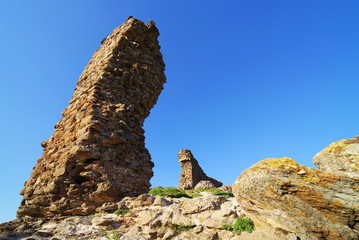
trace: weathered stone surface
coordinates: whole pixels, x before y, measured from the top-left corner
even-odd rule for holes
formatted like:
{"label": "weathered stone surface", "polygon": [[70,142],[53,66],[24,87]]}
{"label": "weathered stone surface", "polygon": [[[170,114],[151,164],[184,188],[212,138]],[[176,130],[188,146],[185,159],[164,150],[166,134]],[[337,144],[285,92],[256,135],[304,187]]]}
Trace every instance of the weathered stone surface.
{"label": "weathered stone surface", "polygon": [[267,231],[267,237],[263,239],[299,239],[303,240],[316,239],[325,239],[329,240],[344,239],[359,239],[359,179],[350,177],[343,175],[339,176],[306,167],[299,165],[293,160],[289,158],[282,158],[278,159],[266,159],[259,162],[243,172],[233,185],[233,192],[237,199],[244,213],[254,221],[256,228]]}
{"label": "weathered stone surface", "polygon": [[232,185],[224,185],[220,187],[219,188],[219,189],[225,192],[233,193],[232,192]]}
{"label": "weathered stone surface", "polygon": [[[143,239],[147,240],[152,239],[196,239],[200,240],[213,239],[247,239],[252,236],[257,237],[257,229],[250,235],[243,233],[236,235],[229,231],[220,229],[222,224],[232,224],[241,213],[238,203],[235,198],[226,198],[219,196],[205,195],[202,197],[192,199],[184,198],[174,199],[146,194],[143,194],[137,197],[127,197],[118,202],[112,203],[126,208],[130,211],[124,215],[111,213],[99,213],[89,216],[76,216],[54,217],[42,220],[35,218],[20,219],[4,224],[0,224],[0,239],[62,239],[73,240],[81,239],[85,240],[93,239],[106,240],[105,234],[101,229],[106,230],[112,240],[116,238],[111,235],[114,233],[118,234],[118,239],[125,240]],[[182,231],[174,226],[187,226],[192,225],[193,229],[189,229],[189,231]],[[106,203],[99,208],[106,209],[110,206]]]}
{"label": "weathered stone surface", "polygon": [[223,185],[222,182],[220,182],[214,179],[207,176],[199,165],[197,160],[194,158],[190,150],[186,149],[181,149],[178,155],[178,159],[182,169],[180,176],[179,184],[178,188],[181,189],[193,189],[201,180],[210,181],[215,187],[219,187]]}
{"label": "weathered stone surface", "polygon": [[216,188],[216,185],[210,181],[206,180],[204,180],[200,181],[197,185],[196,183],[195,189],[197,190],[198,189],[207,189]]}
{"label": "weathered stone surface", "polygon": [[77,86],[68,107],[62,112],[62,119],[56,124],[53,136],[41,144],[44,148],[43,156],[39,158],[29,179],[25,184],[25,189],[20,192],[24,197],[18,212],[18,217],[27,215],[36,217],[60,215],[87,215],[92,213],[105,202],[115,202],[126,196],[135,196],[149,191],[153,164],[149,153],[145,146],[143,124],[151,109],[155,104],[166,80],[164,73],[165,68],[157,39],[159,32],[152,22],[146,26],[142,21],[129,17],[126,22],[114,30],[111,35],[104,39],[101,46],[94,54],[77,82]]}
{"label": "weathered stone surface", "polygon": [[316,166],[323,171],[327,172],[341,175],[345,174],[351,177],[359,177],[359,135],[350,139],[344,139],[333,143],[314,156],[313,161]]}

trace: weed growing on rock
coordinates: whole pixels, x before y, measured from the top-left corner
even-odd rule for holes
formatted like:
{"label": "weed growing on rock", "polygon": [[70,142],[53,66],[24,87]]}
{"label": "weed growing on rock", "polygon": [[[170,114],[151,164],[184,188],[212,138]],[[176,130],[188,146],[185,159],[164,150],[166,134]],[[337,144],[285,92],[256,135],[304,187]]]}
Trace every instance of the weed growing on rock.
{"label": "weed growing on rock", "polygon": [[195,193],[192,195],[191,194],[192,198],[195,198],[203,196],[203,195]]}
{"label": "weed growing on rock", "polygon": [[109,240],[119,240],[120,238],[119,233],[116,229],[115,231],[112,226],[109,226],[112,230],[111,229],[112,237],[110,236],[109,232],[102,228],[101,227],[101,232],[102,230],[105,234],[105,238]]}
{"label": "weed growing on rock", "polygon": [[249,233],[250,233],[253,231],[254,225],[253,221],[251,219],[245,218],[237,218],[235,223],[233,225],[229,224],[223,224],[221,228],[221,229],[231,231],[235,233],[236,234],[238,234],[238,232],[245,231]]}
{"label": "weed growing on rock", "polygon": [[185,225],[185,224],[181,222],[177,224],[175,224],[171,222],[169,223],[170,225],[170,227],[176,231],[188,231],[194,228],[197,225],[192,225],[191,221],[189,224],[190,225]]}
{"label": "weed growing on rock", "polygon": [[122,209],[117,209],[114,213],[114,214],[123,216],[127,214],[129,211],[128,209],[124,209],[120,208]]}

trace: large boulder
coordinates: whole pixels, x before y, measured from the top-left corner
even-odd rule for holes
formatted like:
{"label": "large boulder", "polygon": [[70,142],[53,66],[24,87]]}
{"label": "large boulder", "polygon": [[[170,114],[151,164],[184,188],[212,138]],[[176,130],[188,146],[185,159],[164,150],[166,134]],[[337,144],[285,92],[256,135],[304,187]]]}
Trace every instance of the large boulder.
{"label": "large boulder", "polygon": [[214,179],[207,176],[199,165],[198,162],[193,156],[190,150],[186,149],[181,149],[178,155],[178,159],[181,167],[182,169],[180,176],[180,178],[178,188],[181,189],[191,189],[195,188],[197,184],[203,180],[208,181],[213,184],[210,186],[218,187],[223,186],[222,182],[220,182]]}
{"label": "large boulder", "polygon": [[265,230],[268,233],[266,239],[283,239],[304,240],[325,239],[329,240],[346,239],[359,239],[359,178],[351,178],[346,175],[336,175],[313,169],[299,165],[293,160],[289,158],[284,158],[276,159],[270,158],[262,160],[243,172],[238,178],[233,185],[233,192],[245,214],[253,220],[257,229]]}
{"label": "large boulder", "polygon": [[165,67],[157,38],[159,33],[153,22],[147,25],[139,20],[129,17],[127,21],[113,31],[111,35],[104,39],[100,48],[96,51],[78,80],[76,88],[68,107],[62,112],[62,119],[56,124],[53,136],[41,144],[44,148],[43,156],[39,158],[30,177],[21,193],[24,197],[17,213],[19,217],[27,215],[37,217],[60,215],[87,215],[93,213],[95,209],[104,203],[117,201],[126,196],[136,196],[149,191],[150,179],[153,175],[152,169],[154,165],[148,151],[145,147],[143,124],[151,109],[155,104],[166,80],[164,73]]}
{"label": "large boulder", "polygon": [[334,173],[342,175],[342,174],[354,177],[359,177],[359,135],[350,139],[344,139],[333,143],[314,156],[313,161],[316,166],[320,169],[326,172]]}

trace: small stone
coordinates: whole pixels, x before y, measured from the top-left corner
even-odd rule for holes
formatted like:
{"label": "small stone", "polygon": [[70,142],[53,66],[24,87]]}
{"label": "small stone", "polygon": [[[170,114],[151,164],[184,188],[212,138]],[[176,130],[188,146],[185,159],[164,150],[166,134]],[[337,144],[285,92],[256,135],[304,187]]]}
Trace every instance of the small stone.
{"label": "small stone", "polygon": [[193,227],[193,232],[197,234],[203,231],[203,226],[201,225],[197,225],[194,229]]}
{"label": "small stone", "polygon": [[205,180],[203,180],[199,182],[195,187],[196,190],[201,189],[207,189],[216,188],[215,183],[214,185],[211,181]]}
{"label": "small stone", "polygon": [[99,226],[110,226],[108,225],[115,226],[117,223],[117,218],[119,218],[115,215],[104,215],[102,216],[93,218],[92,223]]}
{"label": "small stone", "polygon": [[163,238],[164,240],[168,240],[175,236],[175,232],[171,230],[169,230],[164,234]]}
{"label": "small stone", "polygon": [[113,213],[118,209],[119,209],[117,204],[115,203],[107,202],[109,203],[104,203],[101,207],[96,209],[97,212],[100,212]]}
{"label": "small stone", "polygon": [[162,197],[159,196],[155,196],[155,198],[153,204],[155,206],[161,206],[161,207],[165,206],[169,206],[171,203],[171,202]]}

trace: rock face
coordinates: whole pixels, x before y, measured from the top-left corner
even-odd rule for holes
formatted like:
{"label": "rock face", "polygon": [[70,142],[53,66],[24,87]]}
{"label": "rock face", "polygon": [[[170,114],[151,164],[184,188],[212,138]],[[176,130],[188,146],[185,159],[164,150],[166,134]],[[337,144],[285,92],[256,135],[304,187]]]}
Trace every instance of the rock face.
{"label": "rock face", "polygon": [[77,82],[77,86],[68,107],[62,112],[62,119],[56,124],[53,136],[41,144],[44,148],[43,156],[39,158],[30,177],[21,193],[24,197],[17,213],[18,217],[27,215],[36,217],[60,215],[87,215],[93,213],[97,207],[106,202],[117,201],[126,196],[137,196],[148,191],[150,186],[149,180],[153,175],[152,169],[154,165],[148,151],[145,147],[143,124],[151,109],[155,104],[166,80],[164,73],[165,68],[157,39],[159,33],[153,22],[147,25],[139,20],[129,17],[127,21],[113,31],[111,35],[104,39],[101,46],[94,54]]}
{"label": "rock face", "polygon": [[259,162],[243,172],[233,185],[233,192],[240,204],[245,214],[253,220],[256,228],[267,229],[266,239],[283,239],[304,240],[325,239],[329,240],[344,239],[359,239],[359,179],[349,177],[346,175],[336,175],[318,170],[299,165],[293,160],[289,158],[282,158],[278,159],[266,159]]}
{"label": "rock face", "polygon": [[178,159],[182,169],[180,176],[179,184],[178,188],[181,189],[193,189],[201,180],[210,181],[215,187],[219,187],[223,185],[222,182],[220,182],[214,179],[207,176],[203,171],[199,165],[198,162],[193,156],[190,150],[185,149],[181,149],[178,155]]}
{"label": "rock face", "polygon": [[359,136],[353,137],[355,138],[341,140],[333,143],[314,156],[313,161],[316,166],[320,169],[326,172],[334,173],[342,175],[343,174],[355,177],[359,177]]}

